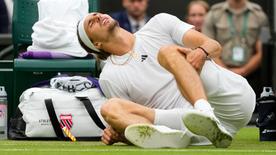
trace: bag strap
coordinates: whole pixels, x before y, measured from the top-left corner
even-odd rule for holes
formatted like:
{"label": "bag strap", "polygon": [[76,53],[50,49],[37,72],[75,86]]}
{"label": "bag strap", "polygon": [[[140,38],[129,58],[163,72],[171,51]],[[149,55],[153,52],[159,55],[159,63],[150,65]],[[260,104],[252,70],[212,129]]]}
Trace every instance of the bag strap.
{"label": "bag strap", "polygon": [[84,105],[86,109],[90,116],[97,126],[103,130],[106,128],[105,126],[100,119],[97,114],[90,100],[86,97],[77,97]]}
{"label": "bag strap", "polygon": [[60,124],[56,115],[56,114],[53,104],[52,99],[46,99],[44,100],[48,114],[53,127],[56,135],[59,138],[57,139],[64,140],[65,140],[65,137],[62,130],[60,126]]}

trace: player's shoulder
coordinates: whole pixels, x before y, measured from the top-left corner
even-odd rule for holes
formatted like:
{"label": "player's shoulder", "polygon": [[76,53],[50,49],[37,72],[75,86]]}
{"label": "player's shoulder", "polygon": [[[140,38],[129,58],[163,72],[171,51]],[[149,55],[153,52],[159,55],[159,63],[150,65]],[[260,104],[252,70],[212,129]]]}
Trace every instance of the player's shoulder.
{"label": "player's shoulder", "polygon": [[173,16],[173,15],[166,13],[160,13],[156,14],[153,18],[159,18],[162,17],[160,18],[165,17],[169,17]]}
{"label": "player's shoulder", "polygon": [[153,21],[155,19],[165,19],[163,20],[170,18],[178,18],[176,16],[166,13],[159,13],[152,17]]}
{"label": "player's shoulder", "polygon": [[155,15],[154,15],[141,30],[145,30],[155,28],[153,29],[160,28],[161,25],[163,24],[170,23],[170,21],[176,21],[174,20],[178,18],[174,16],[167,13],[159,13]]}
{"label": "player's shoulder", "polygon": [[151,18],[147,24],[151,26],[159,26],[163,24],[166,24],[174,22],[179,20],[176,16],[166,13],[161,13],[157,14]]}

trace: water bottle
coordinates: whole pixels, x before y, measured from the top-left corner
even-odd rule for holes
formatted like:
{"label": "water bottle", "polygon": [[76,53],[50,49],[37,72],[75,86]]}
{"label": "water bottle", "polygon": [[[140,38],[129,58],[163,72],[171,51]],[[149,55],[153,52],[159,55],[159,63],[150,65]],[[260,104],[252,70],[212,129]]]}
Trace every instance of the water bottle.
{"label": "water bottle", "polygon": [[7,139],[7,94],[5,90],[5,87],[1,86],[0,87],[0,140],[5,139]]}
{"label": "water bottle", "polygon": [[260,96],[260,97],[264,97],[273,96],[274,95],[273,92],[272,87],[263,87],[263,91]]}

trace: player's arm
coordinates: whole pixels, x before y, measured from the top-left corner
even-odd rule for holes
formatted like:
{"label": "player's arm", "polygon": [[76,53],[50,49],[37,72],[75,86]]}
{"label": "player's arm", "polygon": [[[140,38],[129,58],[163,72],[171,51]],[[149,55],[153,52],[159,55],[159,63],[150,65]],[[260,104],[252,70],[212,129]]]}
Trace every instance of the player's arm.
{"label": "player's arm", "polygon": [[[202,30],[203,34],[198,32],[194,30],[190,30],[186,32],[182,39],[184,45],[188,46],[194,49],[200,46],[201,47],[208,53],[208,57],[215,59],[219,59],[221,52],[221,48],[219,44],[219,43],[214,40],[210,39],[211,38],[215,38],[215,32],[214,27],[213,14],[211,10],[207,15],[206,15],[204,24]],[[204,63],[203,61],[201,64],[200,60],[204,61],[204,55],[205,57],[207,56],[202,53],[202,49],[196,49],[192,56],[189,56],[187,60],[196,68],[197,67]]]}
{"label": "player's arm", "polygon": [[221,52],[221,48],[220,44],[216,41],[212,39],[209,38],[196,30],[190,29],[183,35],[182,41],[186,48],[181,48],[178,50],[186,55],[186,60],[200,73],[201,70],[205,62],[206,58],[214,58],[219,57],[219,56]]}
{"label": "player's arm", "polygon": [[175,44],[183,46],[186,48],[194,49],[200,53],[207,55],[211,58],[219,56],[221,51],[221,47],[219,43],[216,41],[197,31],[192,28],[195,27],[191,25],[180,20],[176,17],[168,14],[162,13],[163,14],[156,15],[154,18],[157,23],[160,27],[158,31],[162,34],[170,36],[177,43]]}
{"label": "player's arm", "polygon": [[186,56],[187,61],[198,71],[200,71],[205,61],[207,56],[211,58],[213,58],[219,56],[221,51],[221,47],[219,43],[214,40],[213,40],[201,33],[193,29],[193,26],[180,20],[176,17],[168,14],[163,14],[156,15],[155,21],[156,19],[158,23],[159,21],[160,29],[160,33],[171,36],[174,41],[175,41],[177,45],[180,45],[184,47],[182,49],[180,46],[179,51],[185,54]]}
{"label": "player's arm", "polygon": [[193,29],[188,30],[183,36],[182,41],[185,46],[189,48],[194,49],[194,52],[200,53],[200,55],[204,55],[209,57],[210,58],[215,58],[220,56],[221,52],[221,48],[220,44],[216,41],[197,31]]}

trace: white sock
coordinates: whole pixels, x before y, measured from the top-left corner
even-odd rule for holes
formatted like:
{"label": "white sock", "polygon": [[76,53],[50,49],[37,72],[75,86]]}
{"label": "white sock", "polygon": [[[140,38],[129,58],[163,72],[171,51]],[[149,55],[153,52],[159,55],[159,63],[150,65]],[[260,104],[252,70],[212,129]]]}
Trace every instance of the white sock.
{"label": "white sock", "polygon": [[200,99],[196,101],[194,105],[194,108],[201,111],[206,112],[213,112],[213,108],[211,106],[209,102],[204,99]]}
{"label": "white sock", "polygon": [[210,114],[209,115],[214,117],[212,118],[216,120],[216,122],[220,122],[216,117],[214,113],[213,109],[210,104],[209,102],[204,99],[200,99],[196,101],[194,105],[194,108],[206,114]]}

